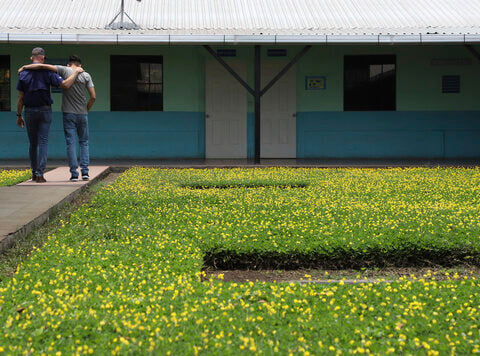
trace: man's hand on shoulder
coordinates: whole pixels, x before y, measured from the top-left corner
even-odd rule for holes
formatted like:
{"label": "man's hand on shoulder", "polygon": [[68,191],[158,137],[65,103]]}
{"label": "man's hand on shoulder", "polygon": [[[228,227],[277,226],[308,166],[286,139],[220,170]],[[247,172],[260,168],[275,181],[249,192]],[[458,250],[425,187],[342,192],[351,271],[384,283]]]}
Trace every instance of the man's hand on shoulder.
{"label": "man's hand on shoulder", "polygon": [[84,70],[82,67],[76,67],[74,70],[75,72],[79,74],[85,71]]}

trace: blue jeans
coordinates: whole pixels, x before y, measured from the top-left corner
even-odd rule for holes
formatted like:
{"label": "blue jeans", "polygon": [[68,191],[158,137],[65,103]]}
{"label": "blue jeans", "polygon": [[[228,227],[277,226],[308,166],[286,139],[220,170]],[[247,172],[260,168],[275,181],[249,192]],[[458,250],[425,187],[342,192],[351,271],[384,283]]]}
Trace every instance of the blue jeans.
{"label": "blue jeans", "polygon": [[38,176],[43,176],[47,161],[48,149],[48,141],[50,125],[52,120],[51,108],[47,106],[43,107],[26,107],[24,114],[29,142],[29,155],[31,166],[32,174]]}
{"label": "blue jeans", "polygon": [[88,175],[89,169],[88,167],[89,163],[88,130],[88,119],[87,115],[83,114],[63,113],[63,124],[66,143],[68,160],[71,174],[74,177],[78,177],[78,165],[76,149],[76,143],[77,135],[80,148],[80,166],[82,175]]}

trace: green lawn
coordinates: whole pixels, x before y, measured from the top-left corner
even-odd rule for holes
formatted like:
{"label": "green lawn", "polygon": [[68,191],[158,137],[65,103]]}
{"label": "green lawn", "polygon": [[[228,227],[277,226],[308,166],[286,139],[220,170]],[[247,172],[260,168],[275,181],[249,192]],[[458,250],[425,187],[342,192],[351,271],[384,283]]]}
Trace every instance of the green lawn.
{"label": "green lawn", "polygon": [[31,178],[31,171],[29,170],[0,170],[0,186],[7,186],[14,185],[23,181],[25,181]]}
{"label": "green lawn", "polygon": [[441,282],[430,277],[418,280],[405,279],[386,283],[350,285],[343,284],[227,283],[217,279],[203,280],[201,270],[207,257],[234,267],[236,263],[281,264],[296,263],[319,264],[425,264],[425,258],[444,263],[454,260],[477,263],[480,249],[480,169],[402,169],[380,170],[336,169],[328,170],[306,169],[160,170],[136,168],[128,171],[113,184],[100,191],[90,204],[83,206],[24,263],[14,277],[0,283],[0,350],[10,353],[119,353],[226,354],[253,353],[320,353],[435,354],[480,352],[480,283],[476,276],[451,276]]}

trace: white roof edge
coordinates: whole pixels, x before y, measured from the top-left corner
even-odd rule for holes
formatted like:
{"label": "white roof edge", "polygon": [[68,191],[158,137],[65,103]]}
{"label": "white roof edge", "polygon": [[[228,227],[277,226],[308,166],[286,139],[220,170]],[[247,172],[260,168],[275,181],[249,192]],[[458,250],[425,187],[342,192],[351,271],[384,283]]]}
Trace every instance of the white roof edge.
{"label": "white roof edge", "polygon": [[431,34],[379,35],[177,35],[156,35],[116,34],[54,34],[4,33],[0,33],[0,43],[25,43],[34,42],[68,44],[106,44],[110,43],[119,44],[231,44],[346,44],[414,44],[467,43],[480,43],[480,34],[450,35]]}

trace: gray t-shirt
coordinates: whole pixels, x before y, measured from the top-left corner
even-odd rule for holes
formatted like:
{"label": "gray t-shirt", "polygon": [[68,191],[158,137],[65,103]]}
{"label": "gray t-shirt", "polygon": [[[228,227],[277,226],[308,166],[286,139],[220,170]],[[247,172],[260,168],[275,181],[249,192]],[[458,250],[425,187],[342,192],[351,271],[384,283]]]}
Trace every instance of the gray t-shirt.
{"label": "gray t-shirt", "polygon": [[[66,113],[83,114],[87,114],[87,100],[85,95],[85,91],[89,88],[94,87],[94,85],[91,76],[87,72],[83,72],[78,75],[74,84],[68,89],[62,89],[63,94],[62,99],[62,112]],[[56,67],[59,75],[65,79],[74,73],[73,69],[65,66],[57,65]]]}

